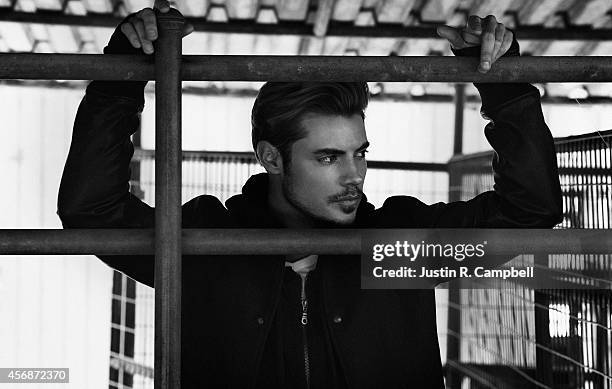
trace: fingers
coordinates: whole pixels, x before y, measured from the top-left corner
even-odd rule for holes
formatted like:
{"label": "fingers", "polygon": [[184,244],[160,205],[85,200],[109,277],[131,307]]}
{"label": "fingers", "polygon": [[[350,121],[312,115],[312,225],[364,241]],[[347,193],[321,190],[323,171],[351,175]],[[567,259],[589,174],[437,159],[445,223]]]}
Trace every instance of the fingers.
{"label": "fingers", "polygon": [[132,22],[132,26],[136,32],[137,37],[138,35],[138,40],[144,51],[146,52],[145,47],[146,44],[147,46],[147,41],[150,45],[151,42],[148,41],[144,31],[144,24],[141,19],[139,19],[135,18]]}
{"label": "fingers", "polygon": [[496,32],[497,27],[498,23],[494,16],[490,15],[483,20],[483,28],[481,38],[481,49],[480,62],[478,70],[483,73],[487,72],[491,67],[495,52]]}
{"label": "fingers", "polygon": [[467,46],[458,29],[448,26],[439,26],[437,29],[437,34],[442,38],[448,40],[450,44],[453,49],[461,49],[467,47]]}
{"label": "fingers", "polygon": [[504,33],[501,44],[495,56],[494,61],[494,62],[506,53],[509,49],[514,39],[513,34],[510,30],[506,29],[504,29]]}
{"label": "fingers", "polygon": [[136,18],[131,22],[133,27],[136,32],[140,44],[144,52],[148,54],[152,53],[153,49],[152,43],[147,38],[145,34],[145,30],[144,23],[142,19]]}
{"label": "fingers", "polygon": [[[148,54],[152,54],[154,50],[153,42],[158,38],[157,20],[154,9],[146,8],[137,13],[121,25],[121,30],[128,39],[134,48],[142,48],[144,53]],[[169,2],[165,0],[155,0],[155,6],[159,11],[164,13],[170,10]],[[183,37],[194,31],[194,26],[189,23],[185,23],[182,31]]]}
{"label": "fingers", "polygon": [[156,18],[153,10],[149,8],[145,8],[134,15],[121,25],[121,30],[127,38],[134,48],[142,48],[146,54],[150,54],[154,51],[152,42],[157,38],[157,27]]}
{"label": "fingers", "polygon": [[497,23],[496,29],[495,32],[495,41],[494,43],[492,63],[496,61],[500,49],[503,42],[504,37],[506,30],[505,26],[501,23]]}
{"label": "fingers", "polygon": [[485,73],[489,71],[493,63],[509,50],[514,38],[512,31],[508,30],[504,24],[498,22],[493,14],[481,19],[476,15],[470,15],[464,28],[460,30],[447,26],[442,26],[438,28],[437,32],[439,36],[446,39],[450,42],[453,49],[460,49],[473,46],[481,46],[480,58],[478,71]]}
{"label": "fingers", "polygon": [[157,39],[157,23],[155,14],[153,10],[149,8],[144,8],[140,13],[140,17],[142,20],[146,34],[146,38],[151,41]]}
{"label": "fingers", "polygon": [[476,15],[471,15],[470,17],[469,15],[466,25],[465,32],[479,36],[481,35],[482,31],[482,19]]}
{"label": "fingers", "polygon": [[132,24],[128,22],[125,23],[121,25],[121,30],[126,37],[134,48],[139,48],[141,47],[140,40]]}
{"label": "fingers", "polygon": [[159,10],[160,12],[165,13],[169,11],[170,10],[170,6],[169,1],[165,0],[155,0],[154,4],[154,8]]}

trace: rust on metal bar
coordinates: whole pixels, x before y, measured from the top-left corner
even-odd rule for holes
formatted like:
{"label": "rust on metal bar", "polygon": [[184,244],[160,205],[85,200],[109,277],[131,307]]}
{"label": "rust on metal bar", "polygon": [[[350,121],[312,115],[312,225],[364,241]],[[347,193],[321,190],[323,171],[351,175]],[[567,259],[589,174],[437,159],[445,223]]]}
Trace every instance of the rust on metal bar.
{"label": "rust on metal bar", "polygon": [[[182,229],[182,255],[277,255],[315,252],[324,255],[357,255],[361,253],[361,237],[369,232],[378,234],[382,230],[326,229],[293,230],[287,229]],[[116,229],[32,230],[18,229],[14,230],[0,230],[0,255],[90,254],[105,255],[153,255],[153,230],[141,229]],[[493,255],[515,253],[518,246],[523,253],[596,254],[612,254],[612,229],[446,229],[409,229],[407,233],[422,234],[426,231],[441,237],[446,236],[467,241],[488,240],[487,253]]]}
{"label": "rust on metal bar", "polygon": [[182,289],[181,218],[181,73],[182,31],[184,20],[177,10],[172,10],[167,13],[158,14],[159,37],[155,46],[156,114],[155,203],[155,366],[155,389],[180,389],[181,357],[181,293]]}
{"label": "rust on metal bar", "polygon": [[127,230],[115,229],[67,229],[63,230],[45,229],[36,230],[26,229],[5,229],[0,231],[0,255],[80,255],[85,254],[108,255],[127,255],[154,254],[154,231],[149,229],[131,229]]}
{"label": "rust on metal bar", "polygon": [[387,81],[454,82],[597,82],[612,81],[612,61],[610,57],[527,57],[505,58],[493,65],[492,70],[485,74],[476,71],[479,58],[431,57],[386,57],[312,56],[186,56],[183,79],[190,80],[259,81]]}
{"label": "rust on metal bar", "polygon": [[[185,81],[368,81],[407,82],[539,82],[612,82],[612,57],[564,57],[560,56],[503,58],[494,64],[492,70],[485,74],[477,72],[477,58],[399,56],[395,57],[313,56],[203,56],[187,55],[182,57],[181,79]],[[61,54],[2,53],[0,57],[0,79],[127,80],[154,80],[154,65],[149,56]]]}

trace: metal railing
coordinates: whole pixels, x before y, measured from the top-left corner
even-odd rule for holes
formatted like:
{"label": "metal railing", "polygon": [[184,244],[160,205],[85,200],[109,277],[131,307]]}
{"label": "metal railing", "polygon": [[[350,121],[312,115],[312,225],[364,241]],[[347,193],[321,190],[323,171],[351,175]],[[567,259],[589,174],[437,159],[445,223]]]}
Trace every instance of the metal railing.
{"label": "metal railing", "polygon": [[[476,71],[478,58],[433,57],[325,56],[301,56],[185,55],[178,58],[181,65],[179,79],[185,81],[332,81],[440,82],[484,82],[489,83],[514,82],[610,82],[612,78],[612,65],[608,57],[597,56],[587,57],[513,57],[499,59],[492,70],[485,74]],[[0,57],[0,79],[125,80],[155,80],[155,65],[149,57],[124,55],[2,53]]]}
{"label": "metal railing", "polygon": [[[488,74],[476,72],[477,59],[436,57],[315,57],[253,56],[181,56],[181,19],[177,13],[169,12],[158,17],[159,35],[154,62],[147,56],[41,54],[0,54],[0,79],[129,80],[153,80],[157,81],[156,96],[156,173],[156,231],[98,231],[84,230],[62,231],[0,231],[0,254],[100,253],[129,254],[155,253],[156,295],[155,388],[180,388],[181,345],[180,340],[181,317],[179,309],[181,298],[180,258],[183,253],[215,253],[234,254],[248,251],[259,254],[287,252],[287,246],[307,252],[359,254],[358,233],[347,231],[330,237],[325,231],[241,231],[240,248],[235,245],[237,232],[201,230],[181,232],[180,205],[181,176],[180,171],[180,80],[269,81],[371,81],[475,82],[612,82],[612,61],[607,57],[577,57],[513,58],[501,59]],[[597,252],[610,249],[611,231],[597,231],[588,235],[568,234],[561,239],[563,231],[531,231],[527,237],[514,230],[514,239],[530,238],[528,248],[534,251],[553,250],[576,252],[565,238],[576,239],[573,243]],[[500,229],[482,233],[501,234]]]}

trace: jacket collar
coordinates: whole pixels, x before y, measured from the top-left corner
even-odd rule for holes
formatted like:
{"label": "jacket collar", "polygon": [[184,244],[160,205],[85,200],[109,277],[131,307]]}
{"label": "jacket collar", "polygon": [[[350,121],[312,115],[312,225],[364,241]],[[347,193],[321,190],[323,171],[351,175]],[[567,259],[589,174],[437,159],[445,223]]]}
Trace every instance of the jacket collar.
{"label": "jacket collar", "polygon": [[[267,204],[268,190],[268,173],[260,173],[250,177],[242,188],[242,193],[229,198],[225,203],[230,215],[246,227],[261,228],[282,228],[282,223],[274,217]],[[367,217],[371,214],[374,209],[373,205],[367,202],[366,196],[364,195],[357,211],[356,221],[351,225],[341,227],[346,228],[354,228],[362,225]],[[338,228],[338,225],[321,225],[322,228],[329,227]]]}

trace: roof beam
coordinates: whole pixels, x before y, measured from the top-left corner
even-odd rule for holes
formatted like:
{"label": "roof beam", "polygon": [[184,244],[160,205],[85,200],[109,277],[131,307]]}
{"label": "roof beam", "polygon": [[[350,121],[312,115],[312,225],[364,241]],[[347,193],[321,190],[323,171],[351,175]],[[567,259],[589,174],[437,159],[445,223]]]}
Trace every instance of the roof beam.
{"label": "roof beam", "polygon": [[334,20],[354,23],[361,9],[362,1],[352,0],[335,0],[335,5],[333,11],[332,19]]}
{"label": "roof beam", "polygon": [[427,0],[423,6],[420,11],[420,15],[422,20],[428,22],[433,22],[446,23],[453,13],[454,13],[458,6],[460,1],[458,0]]}
{"label": "roof beam", "polygon": [[500,22],[503,18],[505,12],[513,1],[514,0],[483,0],[485,1],[475,2],[470,10],[470,14],[475,14],[479,16],[484,17],[488,15],[494,15]]}
{"label": "roof beam", "polygon": [[329,23],[336,0],[319,0],[319,4],[316,12],[314,25],[313,32],[316,37],[325,37]]}
{"label": "roof beam", "polygon": [[580,25],[591,25],[597,22],[601,23],[601,21],[610,17],[607,15],[608,11],[612,10],[612,6],[609,0],[592,0],[588,2],[583,1],[574,3],[574,5],[568,10],[568,14],[573,24]]}
{"label": "roof beam", "polygon": [[[303,22],[288,22],[282,21],[276,24],[262,24],[251,21],[210,22],[203,18],[186,18],[194,26],[196,31],[226,33],[239,33],[271,35],[283,34],[288,35],[314,36],[312,26]],[[404,26],[400,24],[379,24],[375,26],[357,26],[345,23],[332,22],[328,26],[326,36],[351,37],[406,38],[421,39],[439,39],[435,31],[437,24],[414,26]],[[33,13],[9,11],[0,11],[0,21],[11,21],[23,23],[38,23],[56,25],[63,25],[93,27],[114,27],[120,23],[122,18],[104,14],[70,15],[55,12]],[[520,39],[543,40],[551,40],[555,41],[564,40],[612,41],[612,29],[592,29],[588,27],[556,28],[549,28],[538,26],[519,26],[515,30]]]}
{"label": "roof beam", "polygon": [[234,19],[254,19],[257,15],[259,7],[258,0],[234,0],[232,1],[228,1],[225,6],[229,18]]}
{"label": "roof beam", "polygon": [[300,0],[278,0],[276,4],[276,9],[279,19],[284,20],[289,20],[300,21],[305,20],[307,15],[308,11],[309,2]]}
{"label": "roof beam", "polygon": [[406,24],[406,23],[416,0],[388,0],[386,1],[380,2],[376,8],[376,20],[383,23],[391,23]]}

